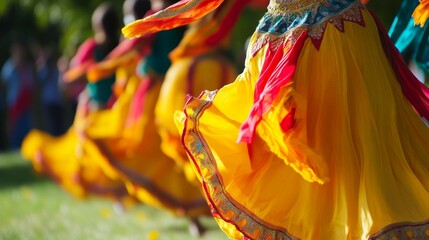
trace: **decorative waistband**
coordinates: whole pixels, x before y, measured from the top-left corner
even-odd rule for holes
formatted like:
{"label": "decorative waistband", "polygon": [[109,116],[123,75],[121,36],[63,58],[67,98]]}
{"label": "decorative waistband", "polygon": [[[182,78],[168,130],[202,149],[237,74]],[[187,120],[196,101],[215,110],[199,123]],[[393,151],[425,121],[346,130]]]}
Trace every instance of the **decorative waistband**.
{"label": "decorative waistband", "polygon": [[274,14],[280,14],[296,12],[301,12],[305,10],[313,8],[316,5],[318,5],[323,2],[326,2],[326,0],[300,0],[291,2],[290,0],[278,0],[276,1],[270,1],[270,3],[268,7],[268,12]]}
{"label": "decorative waistband", "polygon": [[293,3],[285,3],[287,2],[277,3],[281,0],[276,1],[272,1],[270,6],[275,8],[275,4],[293,8],[294,7],[295,13],[293,10],[274,10],[267,12],[260,21],[256,31],[256,39],[252,47],[252,55],[256,54],[267,42],[271,43],[271,47],[275,49],[282,42],[287,38],[291,39],[293,44],[295,38],[300,35],[302,31],[306,31],[308,36],[313,42],[318,50],[322,41],[327,24],[330,23],[341,32],[345,32],[344,21],[353,22],[365,27],[365,25],[361,10],[365,8],[360,2],[360,0],[317,0],[297,1]]}
{"label": "decorative waistband", "polygon": [[295,1],[285,0],[271,0],[268,9],[268,14],[281,15],[298,15],[303,14],[308,12],[312,12],[314,14],[322,10],[324,12],[328,11],[328,13],[330,9],[337,9],[344,6],[349,6],[356,3],[360,3],[360,0],[299,0]]}
{"label": "decorative waistband", "polygon": [[[297,27],[313,27],[323,23],[329,19],[344,15],[343,13],[355,6],[362,6],[359,0],[307,0],[305,1],[302,0],[291,3],[284,3],[280,1],[271,1],[268,11],[261,20],[257,28],[257,32],[261,32],[279,34],[283,34]],[[350,17],[345,17],[348,21]]]}

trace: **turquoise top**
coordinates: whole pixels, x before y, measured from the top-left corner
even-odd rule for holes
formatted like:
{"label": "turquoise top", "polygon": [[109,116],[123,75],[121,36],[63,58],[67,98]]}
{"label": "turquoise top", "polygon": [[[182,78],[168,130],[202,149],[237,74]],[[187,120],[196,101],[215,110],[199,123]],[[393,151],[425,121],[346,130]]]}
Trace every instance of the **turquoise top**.
{"label": "turquoise top", "polygon": [[[309,4],[305,1],[301,4],[293,7],[297,9],[290,8],[288,3],[280,3],[274,4],[270,3],[268,7],[268,11],[260,21],[256,31],[260,33],[269,33],[279,35],[285,34],[297,28],[310,28],[316,26],[330,18],[337,15],[358,4],[361,2],[357,0],[325,0],[318,4]],[[276,2],[286,2],[283,0],[279,0]]]}
{"label": "turquoise top", "polygon": [[171,64],[169,57],[169,53],[178,45],[182,38],[185,30],[184,28],[177,28],[169,30],[163,31],[156,33],[153,45],[150,53],[138,67],[138,71],[144,75],[150,71],[152,71],[160,75],[164,75],[167,71]]}
{"label": "turquoise top", "polygon": [[426,24],[422,29],[419,25],[415,26],[412,14],[419,2],[418,0],[404,0],[398,13],[395,18],[389,31],[389,35],[397,48],[401,53],[406,62],[414,61],[419,68],[424,72],[426,76],[429,76],[429,24]]}
{"label": "turquoise top", "polygon": [[[92,83],[88,82],[87,84],[87,88],[90,99],[96,102],[101,103],[107,103],[110,98],[112,94],[112,85],[114,84],[115,80],[115,76],[114,74],[110,76],[105,78],[104,78],[99,81]],[[104,52],[98,47],[96,47],[95,52],[95,60],[98,62],[104,59],[105,56],[107,56],[108,52]]]}

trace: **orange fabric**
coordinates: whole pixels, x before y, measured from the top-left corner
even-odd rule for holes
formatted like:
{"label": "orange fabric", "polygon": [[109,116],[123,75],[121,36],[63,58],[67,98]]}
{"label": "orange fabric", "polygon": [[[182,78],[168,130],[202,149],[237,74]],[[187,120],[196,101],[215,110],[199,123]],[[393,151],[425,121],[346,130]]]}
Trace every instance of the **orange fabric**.
{"label": "orange fabric", "polygon": [[92,65],[96,63],[96,62],[93,56],[96,45],[96,43],[94,39],[93,38],[89,38],[81,45],[77,51],[76,55],[73,58],[71,62],[71,66],[69,70],[64,73],[63,78],[66,83],[67,82],[72,82],[80,79]]}
{"label": "orange fabric", "polygon": [[89,82],[97,82],[102,79],[112,75],[117,69],[119,67],[123,64],[123,65],[132,64],[140,59],[140,55],[138,51],[137,50],[133,50],[116,58],[109,59],[105,61],[101,62],[90,67],[86,74],[87,78]]}
{"label": "orange fabric", "polygon": [[122,31],[125,37],[130,38],[139,37],[146,34],[174,28],[188,24],[204,16],[218,7],[224,0],[183,0],[167,8],[145,18],[131,23],[125,26]]}
{"label": "orange fabric", "polygon": [[87,71],[90,67],[96,63],[95,61],[91,60],[89,60],[89,61],[83,64],[70,69],[64,73],[63,78],[65,82],[73,82],[78,80],[83,76],[84,76]]}
{"label": "orange fabric", "polygon": [[229,34],[237,21],[241,11],[249,2],[249,0],[237,1],[227,0],[213,12],[213,15],[207,15],[205,19],[201,19],[201,22],[198,22],[190,29],[182,40],[179,46],[170,54],[170,58],[173,60],[184,57],[194,56],[206,53],[216,48],[222,47],[228,44],[228,40]]}
{"label": "orange fabric", "polygon": [[87,78],[89,82],[96,82],[100,80],[113,74],[119,67],[129,65],[134,63],[141,59],[141,57],[147,55],[150,51],[150,47],[153,41],[153,35],[146,35],[143,37],[132,39],[126,39],[121,42],[103,61],[92,65],[87,72]]}
{"label": "orange fabric", "polygon": [[420,25],[420,27],[423,27],[429,17],[429,0],[421,0],[419,5],[416,8],[412,15],[414,18],[415,19],[414,22],[415,25]]}
{"label": "orange fabric", "polygon": [[235,1],[233,0],[227,0],[213,12],[213,15],[207,15],[205,19],[201,19],[201,21],[196,23],[195,27],[189,30],[179,45],[170,55],[171,59],[173,60],[183,57],[194,56],[206,53],[220,46],[227,45],[228,43],[228,37],[236,22],[242,9],[250,0]]}

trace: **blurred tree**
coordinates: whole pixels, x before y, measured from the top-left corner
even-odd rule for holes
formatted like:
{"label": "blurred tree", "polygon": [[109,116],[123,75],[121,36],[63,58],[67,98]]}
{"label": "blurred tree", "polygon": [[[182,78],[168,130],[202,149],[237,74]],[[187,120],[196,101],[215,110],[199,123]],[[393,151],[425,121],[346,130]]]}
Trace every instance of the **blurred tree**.
{"label": "blurred tree", "polygon": [[231,36],[231,52],[234,58],[234,60],[241,70],[244,66],[245,55],[246,45],[245,47],[246,42],[251,36],[255,30],[257,25],[259,21],[262,17],[265,12],[265,9],[261,8],[248,7],[243,10],[242,14],[238,20],[236,26],[235,26]]}
{"label": "blurred tree", "polygon": [[[91,23],[90,19],[93,11],[104,0],[0,0],[0,32],[2,33],[0,37],[1,50],[0,63],[4,62],[7,55],[11,39],[16,36],[22,36],[37,42],[53,44],[57,44],[65,55],[70,56],[73,54],[79,44],[92,34]],[[114,0],[106,0],[117,8],[118,13],[122,13],[122,1]]]}

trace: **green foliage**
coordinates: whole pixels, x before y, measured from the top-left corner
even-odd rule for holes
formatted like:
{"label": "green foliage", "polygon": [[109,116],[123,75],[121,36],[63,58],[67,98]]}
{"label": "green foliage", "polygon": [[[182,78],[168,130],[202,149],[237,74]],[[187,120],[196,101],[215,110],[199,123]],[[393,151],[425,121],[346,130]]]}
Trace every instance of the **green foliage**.
{"label": "green foliage", "polygon": [[232,53],[239,68],[244,68],[244,60],[246,47],[245,45],[247,40],[251,37],[257,26],[259,21],[262,17],[266,9],[258,9],[247,7],[243,11],[235,26],[231,36],[231,45]]}
{"label": "green foliage", "polygon": [[[118,14],[122,13],[122,1],[112,0],[108,1],[98,0],[2,0],[0,3],[0,31],[5,34],[1,41],[1,46],[7,49],[10,45],[11,39],[17,36],[24,36],[30,41],[48,45],[58,44],[63,53],[69,56],[73,54],[77,46],[92,34],[90,19],[93,11],[98,5],[104,2],[110,2],[117,10]],[[4,62],[5,57],[1,55],[0,63]]]}
{"label": "green foliage", "polygon": [[402,3],[402,0],[373,0],[368,3],[368,8],[373,9],[376,14],[386,29],[388,30],[392,22]]}

